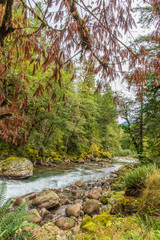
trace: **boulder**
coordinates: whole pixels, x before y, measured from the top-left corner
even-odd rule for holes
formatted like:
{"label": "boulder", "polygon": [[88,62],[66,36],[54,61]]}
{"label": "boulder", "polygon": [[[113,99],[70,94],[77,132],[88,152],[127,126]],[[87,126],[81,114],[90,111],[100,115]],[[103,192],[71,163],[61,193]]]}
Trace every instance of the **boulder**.
{"label": "boulder", "polygon": [[34,213],[35,216],[30,216],[29,219],[30,221],[36,223],[36,224],[41,222],[42,220],[42,218],[39,213],[37,209],[33,209],[29,212]]}
{"label": "boulder", "polygon": [[80,180],[76,182],[75,185],[79,187],[82,187],[84,184],[82,180]]}
{"label": "boulder", "polygon": [[51,209],[59,205],[59,202],[60,200],[58,196],[54,191],[50,190],[44,190],[41,194],[34,199],[32,201],[32,205],[37,206],[35,207],[42,208]]}
{"label": "boulder", "polygon": [[84,213],[89,215],[91,216],[97,213],[99,213],[100,209],[100,202],[94,199],[88,199],[90,200],[86,200],[82,205]]}
{"label": "boulder", "polygon": [[95,199],[99,200],[101,197],[101,190],[97,188],[95,189],[91,189],[91,191],[89,191],[89,192],[87,196],[87,197],[91,199]]}
{"label": "boulder", "polygon": [[72,219],[67,217],[61,217],[57,219],[55,223],[60,229],[66,230],[71,228],[75,226],[76,223],[75,220]]}
{"label": "boulder", "polygon": [[0,168],[1,170],[0,175],[3,176],[13,179],[22,179],[27,178],[33,175],[33,165],[31,161],[25,158],[21,157],[10,157],[4,160],[0,163]]}
{"label": "boulder", "polygon": [[71,216],[78,217],[80,215],[81,209],[81,205],[78,203],[77,203],[73,205],[68,207],[69,208],[66,208],[65,212],[66,210],[66,214],[69,218]]}

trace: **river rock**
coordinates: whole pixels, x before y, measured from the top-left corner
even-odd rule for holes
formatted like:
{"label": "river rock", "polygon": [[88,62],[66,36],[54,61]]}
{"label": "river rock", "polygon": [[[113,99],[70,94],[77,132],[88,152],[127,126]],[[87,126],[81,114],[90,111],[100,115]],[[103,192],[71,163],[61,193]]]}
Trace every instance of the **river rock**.
{"label": "river rock", "polygon": [[50,190],[44,190],[39,196],[34,199],[33,198],[32,205],[38,206],[36,207],[41,208],[51,209],[57,206],[58,204],[59,206],[59,202],[60,200],[58,196],[54,191]]}
{"label": "river rock", "polygon": [[84,159],[80,159],[79,158],[78,163],[83,164],[85,163]]}
{"label": "river rock", "polygon": [[60,205],[67,205],[72,203],[67,199],[61,199],[60,203],[62,204]]}
{"label": "river rock", "polygon": [[62,236],[64,234],[62,230],[60,230],[60,228],[55,225],[51,222],[47,222],[49,223],[44,224],[42,228],[46,230],[51,233],[53,234],[51,235],[58,235]]}
{"label": "river rock", "polygon": [[13,205],[14,209],[15,208],[19,206],[23,203],[27,201],[23,198],[21,197],[20,197],[16,199]]}
{"label": "river rock", "polygon": [[80,180],[76,182],[75,185],[79,187],[82,187],[84,184],[82,180]]}
{"label": "river rock", "polygon": [[14,205],[12,206],[17,207],[18,206],[27,199],[32,200],[35,198],[36,198],[36,192],[32,192],[27,194],[26,194],[16,198],[14,198]]}
{"label": "river rock", "polygon": [[40,212],[40,216],[41,214],[42,218],[45,218],[47,216],[51,216],[51,213],[45,208],[41,208]]}
{"label": "river rock", "polygon": [[1,162],[0,165],[1,170],[0,175],[3,176],[13,179],[22,179],[27,178],[33,175],[33,165],[31,161],[25,158],[21,157],[9,157]]}
{"label": "river rock", "polygon": [[94,199],[88,199],[90,200],[86,200],[82,205],[84,213],[92,216],[93,215],[97,213],[99,213],[100,209],[100,202]]}
{"label": "river rock", "polygon": [[80,229],[80,225],[73,227],[72,230],[71,230],[73,235],[75,235],[79,233]]}
{"label": "river rock", "polygon": [[66,214],[69,218],[71,216],[78,217],[80,215],[81,209],[81,205],[78,203],[77,203],[73,205],[68,207],[69,208],[66,208],[65,212],[66,210]]}
{"label": "river rock", "polygon": [[37,209],[32,209],[30,212],[35,214],[35,216],[30,216],[29,219],[30,221],[36,223],[36,224],[41,222],[42,220],[42,218],[39,213]]}
{"label": "river rock", "polygon": [[101,190],[97,188],[95,189],[91,189],[91,192],[90,190],[87,196],[87,197],[91,199],[95,199],[99,200],[101,197],[101,192],[100,194]]}
{"label": "river rock", "polygon": [[60,229],[66,230],[71,228],[75,226],[76,223],[75,220],[72,219],[67,217],[61,217],[57,219],[55,223]]}

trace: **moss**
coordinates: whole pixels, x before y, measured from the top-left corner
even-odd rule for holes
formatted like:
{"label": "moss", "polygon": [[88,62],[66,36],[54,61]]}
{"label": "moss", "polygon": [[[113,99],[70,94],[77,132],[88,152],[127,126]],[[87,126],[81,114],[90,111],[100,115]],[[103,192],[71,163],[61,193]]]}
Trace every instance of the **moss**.
{"label": "moss", "polygon": [[138,201],[131,197],[127,197],[123,196],[118,202],[111,207],[110,212],[112,214],[118,216],[125,216],[130,215],[136,212],[138,208]]}
{"label": "moss", "polygon": [[108,203],[109,198],[105,196],[104,196],[99,200],[101,201],[103,205],[107,205]]}
{"label": "moss", "polygon": [[57,163],[61,163],[62,161],[62,159],[57,157],[58,158],[54,158],[53,157],[52,162]]}
{"label": "moss", "polygon": [[94,232],[92,233],[96,232],[97,228],[97,225],[94,223],[90,221],[91,222],[86,223],[82,228],[82,229],[87,231],[90,232]]}
{"label": "moss", "polygon": [[86,224],[91,221],[92,221],[92,220],[91,216],[89,216],[85,217],[82,221],[81,226],[81,228]]}
{"label": "moss", "polygon": [[97,216],[93,219],[93,223],[98,224],[100,223],[102,225],[106,227],[106,226],[111,225],[109,224],[115,220],[115,219],[112,215],[108,214],[101,214]]}
{"label": "moss", "polygon": [[13,156],[11,156],[7,158],[0,163],[1,169],[2,167],[2,172],[4,168],[5,170],[7,166],[14,162],[18,162],[17,163],[21,161],[25,161],[27,159],[25,158],[21,158]]}

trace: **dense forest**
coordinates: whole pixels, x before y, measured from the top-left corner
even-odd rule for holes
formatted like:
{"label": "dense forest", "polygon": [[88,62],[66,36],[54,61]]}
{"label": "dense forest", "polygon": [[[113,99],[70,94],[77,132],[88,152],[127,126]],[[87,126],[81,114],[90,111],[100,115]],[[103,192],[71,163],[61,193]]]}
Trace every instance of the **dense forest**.
{"label": "dense forest", "polygon": [[[74,163],[83,163],[106,161],[109,168],[114,161],[114,157],[131,159],[135,158],[137,162],[121,169],[112,176],[110,182],[101,182],[101,191],[96,184],[96,198],[91,192],[86,195],[83,191],[83,203],[79,211],[78,215],[72,216],[81,218],[78,232],[72,236],[65,232],[65,236],[57,238],[58,234],[53,232],[50,236],[44,231],[40,239],[88,239],[153,239],[158,240],[160,236],[160,215],[159,211],[160,201],[159,195],[160,137],[160,37],[159,31],[160,15],[160,0],[141,1],[103,0],[92,1],[74,0],[39,1],[35,0],[2,0],[0,4],[0,176],[13,179],[13,173],[15,169],[22,168],[20,161],[31,166],[52,166]],[[31,203],[22,198],[16,211],[9,212],[13,202],[9,200],[3,204],[6,187],[6,183],[2,181],[0,189],[0,239],[34,239],[37,233],[25,229],[25,222],[32,231],[32,217],[31,210],[39,211],[36,215],[42,217],[42,206],[35,201],[42,195],[30,199]],[[98,204],[95,213],[100,215],[91,214],[84,210],[86,201],[96,200],[105,206],[100,208]],[[113,81],[117,81],[121,89],[122,81],[133,94],[131,98],[125,91],[113,91]],[[58,201],[56,207],[63,205],[59,200],[58,195],[50,196]],[[24,173],[24,178],[32,176],[34,171],[29,169],[28,174]],[[132,35],[136,28],[141,30],[137,36]],[[78,182],[74,190],[81,187]],[[142,36],[142,29],[146,29],[145,34]],[[27,206],[31,206],[30,211],[26,211]],[[45,205],[46,211],[51,208]],[[16,223],[11,222],[14,216]],[[66,215],[70,218],[69,214],[66,209]],[[13,164],[10,171],[9,164]],[[14,165],[14,160],[19,161]],[[20,179],[18,173],[16,179]],[[32,206],[38,206],[36,210]],[[111,231],[107,230],[110,225]],[[135,229],[131,228],[132,223]]]}

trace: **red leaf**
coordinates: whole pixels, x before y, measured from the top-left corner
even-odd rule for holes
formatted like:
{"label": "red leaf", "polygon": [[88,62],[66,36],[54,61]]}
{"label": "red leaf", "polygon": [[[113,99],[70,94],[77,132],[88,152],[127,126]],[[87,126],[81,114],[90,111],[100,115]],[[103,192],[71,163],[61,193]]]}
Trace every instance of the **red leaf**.
{"label": "red leaf", "polygon": [[48,105],[48,112],[51,113],[51,108],[49,102]]}

